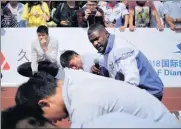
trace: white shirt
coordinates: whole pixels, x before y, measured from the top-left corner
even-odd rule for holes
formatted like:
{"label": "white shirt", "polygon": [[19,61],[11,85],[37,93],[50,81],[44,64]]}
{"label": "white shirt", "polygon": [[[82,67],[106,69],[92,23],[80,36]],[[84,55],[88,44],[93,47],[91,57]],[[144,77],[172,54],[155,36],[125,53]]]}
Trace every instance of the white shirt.
{"label": "white shirt", "polygon": [[115,27],[119,27],[124,25],[124,23],[122,23],[122,18],[123,20],[124,16],[129,14],[127,9],[126,8],[125,4],[121,3],[116,3],[114,7],[115,8],[111,8],[107,3],[106,6],[102,6],[101,8],[104,12],[105,18],[105,22],[108,24],[112,23],[115,19],[116,21]]}
{"label": "white shirt", "polygon": [[[176,19],[180,18],[181,18],[181,1],[168,1],[164,2],[165,13],[170,17],[175,19],[178,18]],[[181,26],[181,23],[176,23],[177,26]],[[170,27],[168,26],[170,25],[166,24],[167,27]]]}
{"label": "white shirt", "polygon": [[57,63],[57,65],[59,61],[57,61],[58,51],[59,47],[58,42],[59,41],[49,36],[47,43],[48,42],[47,46],[48,50],[46,53],[45,53],[42,48],[38,39],[32,42],[31,45],[32,45],[31,48],[31,62],[32,60],[31,67],[33,72],[39,71],[38,70],[38,62],[44,61],[47,60],[53,63]]}
{"label": "white shirt", "polygon": [[68,111],[69,115],[72,125],[79,125],[80,127],[87,123],[91,122],[99,116],[106,115],[104,114],[115,112],[120,112],[125,113],[142,118],[151,120],[157,122],[162,122],[169,125],[169,126],[178,125],[174,117],[170,113],[166,107],[156,98],[151,95],[144,90],[142,90],[125,82],[119,81],[113,79],[100,76],[89,73],[82,70],[76,70],[65,68],[65,76],[63,88],[63,96],[64,102]]}

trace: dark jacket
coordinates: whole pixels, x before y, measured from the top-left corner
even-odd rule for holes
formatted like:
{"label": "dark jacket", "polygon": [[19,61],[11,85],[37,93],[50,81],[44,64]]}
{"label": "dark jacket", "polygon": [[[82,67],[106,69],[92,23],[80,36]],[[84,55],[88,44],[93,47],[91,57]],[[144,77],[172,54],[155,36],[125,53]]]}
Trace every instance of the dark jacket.
{"label": "dark jacket", "polygon": [[70,8],[67,3],[62,3],[60,4],[59,4],[55,12],[53,17],[53,21],[59,26],[63,26],[65,25],[60,25],[60,23],[62,20],[69,21],[69,24],[64,27],[77,27],[78,25],[76,17],[77,16],[77,12],[79,9],[76,5],[74,8]]}
{"label": "dark jacket", "polygon": [[77,15],[78,25],[81,27],[87,27],[93,24],[98,23],[99,23],[105,26],[104,15],[104,13],[102,9],[98,8],[97,7],[97,11],[98,11],[103,15],[101,16],[90,15],[87,19],[84,18],[85,14],[85,12],[86,8],[83,8],[79,10]]}

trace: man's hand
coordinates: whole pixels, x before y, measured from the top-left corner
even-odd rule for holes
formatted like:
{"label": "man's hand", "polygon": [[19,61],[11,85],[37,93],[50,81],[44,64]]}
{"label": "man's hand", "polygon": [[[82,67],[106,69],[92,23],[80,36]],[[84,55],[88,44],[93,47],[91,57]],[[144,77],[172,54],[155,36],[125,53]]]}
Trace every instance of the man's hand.
{"label": "man's hand", "polygon": [[174,31],[176,27],[175,23],[174,25],[173,23],[171,26],[170,24],[170,29]]}
{"label": "man's hand", "polygon": [[122,26],[118,29],[123,32],[124,31],[126,31],[124,30],[128,27],[124,26]]}
{"label": "man's hand", "polygon": [[46,46],[47,42],[46,39],[42,39],[40,42],[42,46]]}
{"label": "man's hand", "polygon": [[130,26],[129,29],[131,31],[133,31],[137,28],[134,26]]}
{"label": "man's hand", "polygon": [[91,13],[92,12],[88,9],[86,9],[85,12],[85,17],[83,18],[87,19]]}
{"label": "man's hand", "polygon": [[43,50],[45,52],[48,50],[47,45],[47,40],[46,39],[42,39],[40,42]]}
{"label": "man's hand", "polygon": [[61,23],[59,24],[64,25],[68,25],[68,21],[61,21]]}
{"label": "man's hand", "polygon": [[158,25],[158,27],[159,31],[163,31],[164,30],[164,26],[161,24],[162,25]]}
{"label": "man's hand", "polygon": [[93,65],[91,68],[91,73],[97,74],[100,75],[101,71],[101,70],[97,68]]}
{"label": "man's hand", "polygon": [[168,20],[174,23],[176,22],[176,19],[169,17],[168,16]]}

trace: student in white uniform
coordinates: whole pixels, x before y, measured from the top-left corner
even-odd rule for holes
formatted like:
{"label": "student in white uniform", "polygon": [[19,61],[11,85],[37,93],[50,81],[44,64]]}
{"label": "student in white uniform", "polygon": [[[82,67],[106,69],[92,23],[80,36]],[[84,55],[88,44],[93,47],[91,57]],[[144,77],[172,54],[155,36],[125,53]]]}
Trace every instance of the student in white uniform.
{"label": "student in white uniform", "polygon": [[108,78],[103,77],[79,70],[68,69],[66,68],[64,72],[60,70],[61,74],[58,81],[47,73],[41,72],[36,73],[25,83],[20,86],[17,91],[16,98],[16,104],[27,105],[35,108],[40,106],[43,111],[43,116],[51,121],[55,121],[63,119],[69,117],[73,128],[76,124],[77,126],[82,127],[88,123],[91,122],[101,116],[111,113],[118,112],[127,114],[152,121],[159,123],[164,123],[168,127],[180,127],[181,125],[177,122],[175,118],[161,102],[157,99],[148,93],[146,91],[122,81],[118,81],[114,79]]}

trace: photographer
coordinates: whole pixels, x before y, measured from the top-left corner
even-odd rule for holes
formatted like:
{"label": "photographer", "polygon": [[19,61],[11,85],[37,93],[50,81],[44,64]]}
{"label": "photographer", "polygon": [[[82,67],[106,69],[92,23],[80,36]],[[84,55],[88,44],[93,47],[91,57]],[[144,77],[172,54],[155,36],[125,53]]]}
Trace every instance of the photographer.
{"label": "photographer", "polygon": [[78,25],[81,27],[87,27],[95,23],[99,23],[100,24],[105,25],[104,18],[104,13],[102,9],[98,8],[98,1],[87,1],[86,6],[86,7],[79,10],[78,13],[77,20],[78,18]]}

